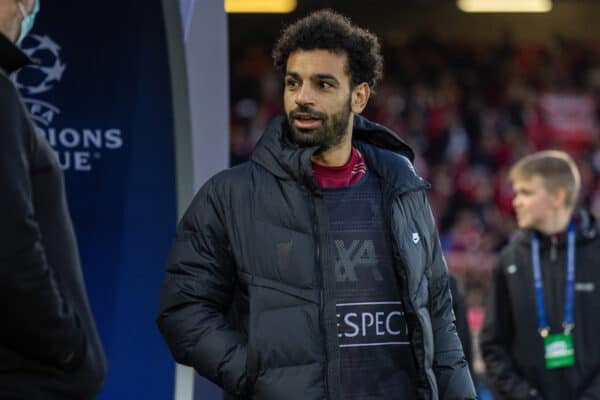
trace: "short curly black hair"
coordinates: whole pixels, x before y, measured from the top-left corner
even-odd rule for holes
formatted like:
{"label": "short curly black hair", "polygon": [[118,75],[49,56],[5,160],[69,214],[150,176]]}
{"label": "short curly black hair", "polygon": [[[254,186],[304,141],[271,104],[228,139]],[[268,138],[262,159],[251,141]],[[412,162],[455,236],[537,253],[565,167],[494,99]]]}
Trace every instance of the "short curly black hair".
{"label": "short curly black hair", "polygon": [[373,90],[383,75],[383,59],[378,38],[368,31],[355,25],[346,17],[328,9],[314,12],[290,25],[283,32],[275,46],[272,54],[275,67],[283,76],[286,72],[287,62],[290,54],[297,50],[329,50],[333,52],[345,52],[348,57],[348,72],[351,78],[352,87],[366,81]]}

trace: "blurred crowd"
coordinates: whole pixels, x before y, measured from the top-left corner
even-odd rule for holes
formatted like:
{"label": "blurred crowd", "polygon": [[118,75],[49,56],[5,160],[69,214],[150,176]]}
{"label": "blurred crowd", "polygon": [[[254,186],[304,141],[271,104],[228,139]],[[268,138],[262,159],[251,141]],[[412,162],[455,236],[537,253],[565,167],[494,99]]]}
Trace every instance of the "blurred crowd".
{"label": "blurred crowd", "polygon": [[[516,228],[512,207],[512,189],[506,178],[508,169],[514,161],[535,150],[554,148],[566,150],[577,160],[582,177],[582,192],[580,203],[600,217],[600,141],[598,137],[598,120],[600,116],[600,44],[581,43],[558,36],[545,45],[516,44],[507,33],[494,44],[444,43],[429,35],[420,35],[400,44],[390,45],[383,42],[386,62],[384,76],[364,115],[368,118],[391,128],[416,151],[416,170],[433,185],[429,194],[449,268],[461,284],[469,311],[469,325],[476,336],[482,322],[484,297],[489,284],[489,273],[495,261],[495,255]],[[231,89],[231,165],[246,161],[270,119],[282,112],[282,78],[273,71],[268,45],[257,44],[232,52]],[[475,371],[482,371],[476,357]]]}

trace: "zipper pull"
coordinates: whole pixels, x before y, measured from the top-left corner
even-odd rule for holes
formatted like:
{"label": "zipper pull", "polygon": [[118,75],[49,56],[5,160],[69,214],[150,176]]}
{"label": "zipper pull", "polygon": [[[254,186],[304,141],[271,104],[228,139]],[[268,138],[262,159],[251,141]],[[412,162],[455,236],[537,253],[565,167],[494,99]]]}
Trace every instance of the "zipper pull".
{"label": "zipper pull", "polygon": [[555,262],[557,258],[557,242],[558,240],[556,236],[552,236],[551,239],[550,257],[550,261]]}

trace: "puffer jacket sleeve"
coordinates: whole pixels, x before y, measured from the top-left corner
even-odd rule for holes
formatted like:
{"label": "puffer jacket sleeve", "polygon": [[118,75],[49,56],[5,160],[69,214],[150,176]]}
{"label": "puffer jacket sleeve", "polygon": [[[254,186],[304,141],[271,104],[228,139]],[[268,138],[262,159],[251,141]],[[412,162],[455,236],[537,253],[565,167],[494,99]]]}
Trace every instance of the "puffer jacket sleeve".
{"label": "puffer jacket sleeve", "polygon": [[2,327],[0,331],[0,343],[23,356],[64,368],[74,368],[78,366],[85,352],[86,341],[77,316],[71,305],[65,300],[63,288],[53,266],[49,263],[34,203],[35,189],[30,176],[32,166],[30,160],[37,150],[34,127],[18,97],[18,93],[6,75],[0,69],[0,263],[0,309],[2,316]]}
{"label": "puffer jacket sleeve", "polygon": [[591,382],[585,390],[583,394],[579,397],[579,400],[592,400],[600,398],[600,373],[597,373],[595,377],[593,378]]}
{"label": "puffer jacket sleeve", "polygon": [[481,353],[486,367],[486,375],[493,387],[503,399],[526,399],[535,398],[536,391],[517,371],[510,354],[510,347],[514,330],[513,325],[513,318],[510,307],[505,305],[510,304],[508,288],[500,259],[493,269],[492,278],[492,286],[489,294],[484,321],[481,333],[480,342]]}
{"label": "puffer jacket sleeve", "polygon": [[225,226],[225,209],[216,191],[213,177],[198,193],[180,223],[172,248],[161,293],[157,324],[176,361],[185,365],[192,366],[198,373],[220,386],[226,391],[234,395],[243,396],[246,392],[247,383],[246,372],[246,337],[232,326],[225,316],[231,304],[236,280],[235,267],[229,247],[229,241]]}
{"label": "puffer jacket sleeve", "polygon": [[462,345],[465,358],[469,364],[471,374],[472,372],[472,344],[471,335],[467,319],[467,309],[462,292],[459,288],[457,280],[451,275],[449,275],[449,280],[453,304],[453,309],[455,316],[455,323],[458,335]]}
{"label": "puffer jacket sleeve", "polygon": [[477,398],[467,362],[456,330],[447,266],[442,253],[440,241],[431,210],[428,202],[423,192],[423,200],[425,215],[425,221],[429,232],[431,281],[430,308],[434,342],[434,353],[433,368],[437,380],[440,399],[454,400],[473,399]]}

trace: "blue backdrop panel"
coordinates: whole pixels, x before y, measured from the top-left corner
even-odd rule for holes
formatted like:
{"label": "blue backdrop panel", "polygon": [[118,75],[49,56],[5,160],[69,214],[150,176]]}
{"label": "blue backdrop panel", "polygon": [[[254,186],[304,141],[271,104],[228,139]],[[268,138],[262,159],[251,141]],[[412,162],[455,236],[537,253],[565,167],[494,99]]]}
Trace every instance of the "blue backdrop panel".
{"label": "blue backdrop panel", "polygon": [[82,4],[81,0],[63,0],[59,2],[42,2],[35,28],[22,46],[39,64],[22,70],[13,77],[41,131],[54,148],[65,173],[69,204],[77,234],[85,278],[91,303],[108,359],[108,376],[100,399],[171,399],[173,392],[174,364],[154,324],[159,292],[166,258],[175,227],[176,215],[173,128],[169,70],[162,10],[159,0],[104,0]]}

